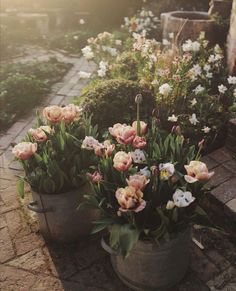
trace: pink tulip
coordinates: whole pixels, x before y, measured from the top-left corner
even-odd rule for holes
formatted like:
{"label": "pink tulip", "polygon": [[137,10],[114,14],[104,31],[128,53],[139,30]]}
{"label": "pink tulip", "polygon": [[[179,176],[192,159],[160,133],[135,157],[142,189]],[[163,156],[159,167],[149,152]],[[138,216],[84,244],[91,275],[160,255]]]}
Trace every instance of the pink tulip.
{"label": "pink tulip", "polygon": [[131,126],[124,124],[117,123],[111,128],[110,126],[109,130],[110,134],[115,137],[118,143],[123,144],[131,144],[136,135],[135,131]]}
{"label": "pink tulip", "polygon": [[184,176],[185,180],[189,183],[193,183],[197,181],[208,181],[214,174],[214,172],[209,172],[207,167],[205,163],[198,161],[191,161],[189,165],[186,165],[184,166],[187,172],[187,175]]}
{"label": "pink tulip", "polygon": [[[147,128],[147,124],[145,122],[141,121],[140,122],[140,132],[143,136],[146,132]],[[132,124],[132,126],[134,129],[137,135],[137,121],[134,121]]]}
{"label": "pink tulip", "polygon": [[116,153],[113,160],[113,165],[116,170],[121,171],[125,171],[129,169],[131,167],[132,163],[132,158],[130,153],[128,153],[128,154],[123,151],[120,151]]}
{"label": "pink tulip", "polygon": [[143,198],[143,194],[140,190],[136,190],[135,188],[131,186],[126,186],[128,187],[117,189],[116,194],[115,193],[118,202],[121,207],[118,209],[122,212],[132,211],[137,212],[138,212],[142,211],[145,207],[146,205],[146,201],[141,198]]}
{"label": "pink tulip", "polygon": [[128,185],[128,186],[132,186],[133,187],[137,190],[141,190],[142,191],[146,186],[149,182],[150,180],[145,176],[140,174],[136,174],[131,176],[130,175],[129,179],[126,179],[126,181]]}
{"label": "pink tulip", "polygon": [[94,183],[99,183],[103,178],[103,176],[99,173],[101,172],[95,171],[93,174],[87,173],[87,175],[93,184]]}
{"label": "pink tulip", "polygon": [[22,142],[18,144],[12,149],[13,156],[14,154],[18,159],[23,160],[28,160],[37,150],[37,145],[36,143],[26,142]]}
{"label": "pink tulip", "polygon": [[47,138],[48,138],[46,133],[52,134],[53,130],[50,126],[40,126],[40,127],[35,129],[31,128],[29,131],[29,134],[33,135],[32,136],[35,140],[35,141],[39,142],[43,142],[47,140]]}
{"label": "pink tulip", "polygon": [[135,149],[143,149],[146,145],[147,144],[146,141],[145,137],[142,137],[136,136],[134,139],[132,144]]}
{"label": "pink tulip", "polygon": [[53,106],[49,106],[44,108],[43,110],[43,114],[44,118],[45,118],[49,121],[55,123],[59,122],[61,121],[63,117],[62,108],[58,106],[54,105]]}

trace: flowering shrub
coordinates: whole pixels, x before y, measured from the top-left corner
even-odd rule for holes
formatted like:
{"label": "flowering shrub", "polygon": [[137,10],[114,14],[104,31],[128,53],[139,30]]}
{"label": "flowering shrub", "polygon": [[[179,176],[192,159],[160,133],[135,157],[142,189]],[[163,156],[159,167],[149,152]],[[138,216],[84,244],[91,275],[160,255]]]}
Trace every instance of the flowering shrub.
{"label": "flowering shrub", "polygon": [[86,136],[96,136],[96,128],[92,128],[90,124],[90,119],[85,117],[78,106],[71,104],[65,107],[51,106],[44,108],[42,116],[38,118],[38,124],[36,128],[31,128],[23,142],[19,143],[13,148],[12,152],[17,160],[21,163],[25,172],[25,177],[19,180],[18,189],[21,195],[24,196],[24,181],[28,183],[34,191],[41,193],[50,193],[48,194],[67,192],[74,188],[78,188],[81,184],[85,182],[85,178],[83,174],[84,169],[91,165],[92,160],[90,154],[86,151],[81,149],[82,141]]}
{"label": "flowering shrub", "polygon": [[204,185],[214,173],[208,171],[207,166],[199,160],[199,153],[201,148],[196,152],[195,146],[190,146],[183,136],[175,133],[166,134],[158,129],[155,118],[149,126],[144,122],[139,120],[139,95],[135,100],[138,102],[137,119],[132,125],[118,123],[109,128],[109,135],[107,140],[103,142],[95,141],[86,148],[90,151],[94,151],[95,155],[100,159],[97,169],[88,175],[95,190],[96,196],[86,196],[87,200],[81,207],[93,207],[101,210],[103,218],[95,223],[94,233],[103,229],[107,228],[109,232],[109,240],[110,246],[124,256],[128,254],[138,239],[160,241],[164,239],[168,239],[179,231],[183,231],[191,221],[196,221],[197,213],[203,214],[204,212],[197,203],[205,192]]}
{"label": "flowering shrub", "polygon": [[162,53],[158,56],[155,66],[154,78],[152,82],[156,97],[161,119],[165,123],[167,119],[169,122],[169,128],[174,125],[180,125],[185,135],[190,137],[194,143],[200,138],[204,138],[209,146],[219,137],[222,139],[222,135],[225,131],[224,127],[228,119],[228,107],[232,105],[236,90],[236,78],[226,74],[223,54],[218,44],[213,48],[208,48],[208,43],[202,34],[198,41],[187,40],[178,51],[165,48]]}
{"label": "flowering shrub", "polygon": [[125,29],[131,34],[136,33],[140,34],[144,36],[149,36],[155,35],[155,31],[157,30],[158,26],[157,24],[159,21],[158,17],[155,16],[151,10],[147,10],[143,7],[136,15],[130,18],[126,17],[124,19],[125,23],[121,27]]}
{"label": "flowering shrub", "polygon": [[[100,81],[95,84],[93,84],[86,89],[85,88],[84,94],[80,97],[76,103],[82,105],[86,112],[93,115],[92,118],[93,123],[98,125],[99,129],[103,129],[107,127],[111,124],[118,122],[130,122],[134,118],[133,114],[134,110],[134,96],[142,92],[145,102],[144,106],[142,108],[142,113],[145,119],[150,116],[155,103],[154,104],[154,99],[150,91],[147,90],[136,82],[126,80],[112,79],[113,80]],[[81,99],[84,101],[81,104]]]}

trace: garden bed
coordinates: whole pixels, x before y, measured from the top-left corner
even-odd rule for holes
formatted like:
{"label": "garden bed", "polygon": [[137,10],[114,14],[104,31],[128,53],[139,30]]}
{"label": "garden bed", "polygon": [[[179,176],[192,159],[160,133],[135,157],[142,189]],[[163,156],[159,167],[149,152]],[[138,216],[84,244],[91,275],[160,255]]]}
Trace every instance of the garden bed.
{"label": "garden bed", "polygon": [[71,66],[70,64],[63,63],[52,57],[49,61],[37,62],[31,62],[23,64],[11,64],[3,65],[0,70],[0,105],[1,109],[0,114],[0,131],[6,130],[8,127],[20,117],[31,110],[35,105],[39,104],[50,91],[51,86],[63,77]]}

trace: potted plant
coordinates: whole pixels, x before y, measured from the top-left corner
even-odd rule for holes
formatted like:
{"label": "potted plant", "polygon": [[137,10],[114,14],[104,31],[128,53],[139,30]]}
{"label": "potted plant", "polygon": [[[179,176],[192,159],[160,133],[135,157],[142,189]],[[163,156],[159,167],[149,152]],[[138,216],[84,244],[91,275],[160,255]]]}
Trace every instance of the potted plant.
{"label": "potted plant", "polygon": [[25,176],[20,178],[18,182],[18,192],[24,197],[24,183],[28,183],[32,191],[33,201],[28,204],[28,208],[38,214],[39,224],[40,230],[45,238],[60,241],[71,241],[76,239],[82,235],[88,235],[91,229],[91,222],[94,212],[82,213],[76,209],[86,193],[91,192],[91,189],[86,181],[85,170],[93,163],[91,155],[89,152],[81,148],[82,142],[86,135],[92,136],[96,136],[96,129],[90,125],[90,119],[83,114],[78,106],[71,104],[65,107],[51,106],[44,108],[43,112],[43,116],[38,116],[38,123],[36,128],[31,128],[28,132],[23,142],[16,144],[12,151],[17,161],[19,161],[23,167]]}
{"label": "potted plant", "polygon": [[94,222],[95,226],[92,233],[107,229],[107,235],[102,240],[102,245],[111,255],[111,262],[116,273],[125,284],[136,290],[156,290],[168,288],[179,282],[185,274],[189,263],[190,243],[190,223],[195,222],[198,216],[202,218],[205,213],[198,203],[201,196],[205,194],[204,183],[209,180],[214,173],[208,171],[207,166],[199,160],[202,142],[197,152],[194,146],[189,145],[187,140],[181,135],[179,126],[172,129],[172,133],[166,134],[157,127],[157,120],[153,118],[150,126],[139,119],[139,109],[140,95],[135,99],[138,103],[137,120],[131,125],[117,124],[109,128],[109,135],[106,141],[94,146],[95,153],[100,159],[96,172],[89,174],[96,194],[91,196],[86,196],[86,200],[80,206],[81,210],[90,207],[100,209],[102,217]]}

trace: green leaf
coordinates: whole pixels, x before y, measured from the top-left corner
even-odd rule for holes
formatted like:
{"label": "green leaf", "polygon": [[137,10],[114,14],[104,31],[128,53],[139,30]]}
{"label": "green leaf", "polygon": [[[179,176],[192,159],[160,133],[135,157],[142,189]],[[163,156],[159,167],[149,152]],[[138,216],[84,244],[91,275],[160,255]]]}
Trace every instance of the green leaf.
{"label": "green leaf", "polygon": [[198,204],[195,208],[195,213],[197,213],[199,215],[203,216],[207,216],[207,214]]}
{"label": "green leaf", "polygon": [[35,153],[34,156],[36,160],[38,163],[42,162],[43,159],[42,158],[39,154]]}
{"label": "green leaf", "polygon": [[140,232],[138,229],[134,228],[128,224],[124,225],[122,225],[120,229],[120,233],[119,244],[121,252],[124,257],[126,257],[130,254],[129,253],[137,242],[139,238]]}
{"label": "green leaf", "polygon": [[21,177],[17,182],[17,190],[21,198],[23,199],[25,194],[24,188],[25,182]]}
{"label": "green leaf", "polygon": [[107,228],[108,225],[104,224],[97,224],[99,225],[95,225],[92,229],[91,234],[95,234],[101,231],[106,228]]}
{"label": "green leaf", "polygon": [[112,227],[110,231],[110,240],[109,240],[111,248],[116,249],[119,244],[119,240],[120,232],[121,225],[117,224],[113,224],[115,225],[112,225]]}

